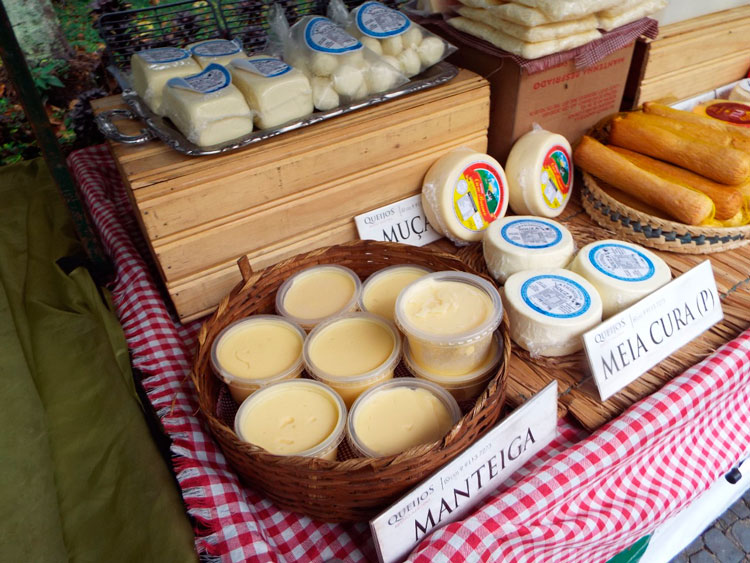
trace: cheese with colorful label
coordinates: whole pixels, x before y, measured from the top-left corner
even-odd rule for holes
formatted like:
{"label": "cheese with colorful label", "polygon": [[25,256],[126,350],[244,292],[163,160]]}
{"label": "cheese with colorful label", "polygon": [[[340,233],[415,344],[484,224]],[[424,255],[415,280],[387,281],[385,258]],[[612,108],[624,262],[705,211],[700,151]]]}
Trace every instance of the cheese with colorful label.
{"label": "cheese with colorful label", "polygon": [[424,179],[422,194],[423,206],[429,222],[434,229],[458,244],[481,240],[484,230],[495,220],[505,215],[508,204],[508,184],[503,169],[497,161],[489,155],[477,152],[467,148],[458,148],[439,158],[429,169]]}
{"label": "cheese with colorful label", "polygon": [[554,218],[561,214],[569,201],[573,185],[573,165],[570,143],[561,135],[538,129],[525,134],[513,145],[506,164],[506,170],[510,191],[510,207],[518,215],[533,215]]}

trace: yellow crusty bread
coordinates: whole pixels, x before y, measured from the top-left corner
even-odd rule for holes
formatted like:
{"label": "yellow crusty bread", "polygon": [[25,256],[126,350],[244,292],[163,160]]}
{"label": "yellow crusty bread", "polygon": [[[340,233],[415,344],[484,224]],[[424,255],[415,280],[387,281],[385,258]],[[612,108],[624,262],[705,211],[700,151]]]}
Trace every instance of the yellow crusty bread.
{"label": "yellow crusty bread", "polygon": [[658,208],[676,220],[689,225],[698,225],[714,217],[714,205],[712,200],[704,194],[667,180],[638,166],[622,155],[588,136],[584,136],[574,152],[574,161],[575,165],[615,187],[636,197],[651,206]]}

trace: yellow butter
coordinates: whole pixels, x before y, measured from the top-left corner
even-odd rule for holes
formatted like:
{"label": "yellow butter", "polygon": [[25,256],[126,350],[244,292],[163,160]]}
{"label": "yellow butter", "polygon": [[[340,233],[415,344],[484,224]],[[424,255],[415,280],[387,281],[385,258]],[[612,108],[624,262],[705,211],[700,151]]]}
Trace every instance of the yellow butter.
{"label": "yellow butter", "polygon": [[363,287],[362,300],[363,309],[382,316],[390,320],[394,320],[396,299],[403,288],[412,282],[429,272],[424,269],[412,266],[394,266],[375,273],[369,278]]}
{"label": "yellow butter", "polygon": [[330,266],[319,266],[302,272],[293,278],[283,297],[283,313],[298,319],[311,321],[324,318],[341,311],[347,307],[355,296],[357,289],[357,284],[352,274],[341,268]]}
{"label": "yellow butter", "polygon": [[[290,455],[299,454],[319,445],[332,435],[344,415],[342,409],[331,392],[316,386],[314,381],[296,380],[268,387],[256,393],[238,413],[236,429],[243,440],[261,447],[272,453],[280,455]],[[333,446],[331,451],[320,452],[328,459],[335,459],[337,449]]]}
{"label": "yellow butter", "polygon": [[396,454],[416,445],[434,442],[444,436],[453,425],[453,419],[446,405],[429,390],[403,386],[380,390],[367,397],[357,408],[353,421],[353,425],[357,438],[365,447],[382,456]]}

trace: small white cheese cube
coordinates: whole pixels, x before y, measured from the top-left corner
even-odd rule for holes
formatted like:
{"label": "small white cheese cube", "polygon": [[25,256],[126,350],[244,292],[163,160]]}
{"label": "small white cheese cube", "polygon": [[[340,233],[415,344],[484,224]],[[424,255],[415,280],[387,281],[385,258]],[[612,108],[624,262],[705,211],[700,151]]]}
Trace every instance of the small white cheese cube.
{"label": "small white cheese cube", "polygon": [[287,122],[307,116],[313,112],[313,102],[311,85],[306,75],[277,58],[259,55],[235,60],[229,66],[233,83],[243,94],[250,107],[255,113],[255,121],[257,126],[262,129],[272,128]]}
{"label": "small white cheese cube", "polygon": [[141,97],[151,110],[158,114],[163,116],[162,105],[162,93],[165,85],[170,78],[193,74],[201,70],[200,66],[191,58],[187,50],[175,48],[158,48],[137,52],[131,56],[131,77],[133,89]]}
{"label": "small white cheese cube", "polygon": [[253,129],[253,115],[242,94],[231,82],[230,74],[225,68],[217,64],[211,64],[199,74],[170,80],[164,89],[163,100],[165,114],[184,135],[189,140],[199,146],[208,146],[223,143],[251,133]]}
{"label": "small white cheese cube", "polygon": [[232,59],[244,56],[239,43],[223,39],[214,39],[212,40],[202,41],[191,44],[188,47],[193,57],[203,69],[212,62],[227,66]]}

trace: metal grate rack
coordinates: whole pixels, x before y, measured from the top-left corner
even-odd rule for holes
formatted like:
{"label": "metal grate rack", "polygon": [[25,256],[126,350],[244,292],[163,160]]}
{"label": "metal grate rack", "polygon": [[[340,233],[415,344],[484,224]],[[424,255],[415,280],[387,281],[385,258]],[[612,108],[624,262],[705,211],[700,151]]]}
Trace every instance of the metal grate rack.
{"label": "metal grate rack", "polygon": [[[169,46],[184,46],[192,42],[214,38],[240,38],[247,52],[262,49],[265,45],[268,26],[267,13],[274,1],[270,0],[186,0],[152,7],[102,14],[97,23],[98,31],[106,46],[106,51],[115,75],[129,69],[131,55],[141,49]],[[310,14],[325,14],[328,0],[277,0],[284,8],[290,25],[302,16]],[[397,8],[407,0],[380,0],[386,5]],[[365,0],[344,0],[350,9]]]}

